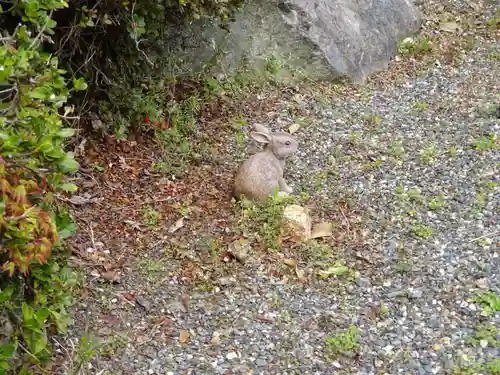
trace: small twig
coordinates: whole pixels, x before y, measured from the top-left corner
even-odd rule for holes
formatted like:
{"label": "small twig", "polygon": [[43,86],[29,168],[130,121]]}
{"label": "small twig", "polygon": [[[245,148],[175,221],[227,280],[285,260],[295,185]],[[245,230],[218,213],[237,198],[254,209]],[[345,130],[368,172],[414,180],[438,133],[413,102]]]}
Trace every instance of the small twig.
{"label": "small twig", "polygon": [[[133,39],[136,45],[136,49],[143,54],[147,62],[152,66],[154,66],[154,64],[153,62],[145,52],[140,48],[139,49],[139,44],[145,40],[138,39],[136,28],[132,27],[133,33]],[[131,18],[133,23],[135,23],[134,20],[134,13],[136,2],[134,1],[131,11],[132,18],[131,16]]]}
{"label": "small twig", "polygon": [[114,292],[112,292],[110,293],[122,299],[127,303],[133,307],[135,307],[135,304],[127,299],[121,294]]}
{"label": "small twig", "polygon": [[493,232],[479,237],[473,239],[469,241],[469,243],[474,242],[481,239],[490,237],[500,234],[500,231],[495,231],[497,232]]}
{"label": "small twig", "polygon": [[349,221],[346,216],[341,206],[339,204],[339,208],[343,216],[346,221],[347,228],[347,232],[350,239],[351,237],[350,233],[351,234]]}
{"label": "small twig", "polygon": [[95,248],[95,239],[93,229],[92,230],[92,226],[91,224],[87,225],[89,226],[91,239],[92,247]]}
{"label": "small twig", "polygon": [[27,217],[31,211],[33,211],[36,207],[37,206],[33,206],[28,209],[21,215],[13,217],[5,217],[6,222],[7,221],[16,220],[21,220],[27,218]]}
{"label": "small twig", "polygon": [[[45,31],[46,27],[47,29],[48,22],[46,22],[43,26],[42,28],[29,47],[28,50],[31,50],[41,37]],[[51,10],[48,16],[48,19],[51,19],[53,12],[53,10]]]}

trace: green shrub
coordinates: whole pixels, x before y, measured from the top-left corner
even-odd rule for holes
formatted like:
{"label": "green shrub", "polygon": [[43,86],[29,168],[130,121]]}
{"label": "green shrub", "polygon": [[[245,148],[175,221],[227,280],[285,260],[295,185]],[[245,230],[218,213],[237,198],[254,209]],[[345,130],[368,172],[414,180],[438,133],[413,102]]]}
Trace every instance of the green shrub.
{"label": "green shrub", "polygon": [[[21,370],[26,374],[41,366],[43,361],[50,358],[49,332],[64,332],[69,322],[67,308],[71,305],[73,292],[76,285],[76,276],[66,265],[66,258],[59,250],[62,240],[75,230],[67,212],[61,207],[57,207],[54,197],[55,193],[75,192],[77,187],[68,180],[68,174],[77,170],[78,166],[72,153],[65,151],[65,141],[74,134],[74,130],[65,125],[70,119],[71,108],[65,106],[71,92],[87,89],[86,83],[81,78],[73,78],[71,86],[65,79],[65,70],[59,68],[58,58],[42,50],[42,43],[50,39],[56,25],[51,16],[54,11],[68,6],[66,2],[59,0],[17,2],[9,9],[9,13],[0,15],[1,32],[0,47],[0,330],[0,374]],[[9,16],[21,16],[21,23],[10,28]]]}
{"label": "green shrub", "polygon": [[[220,20],[222,27],[227,23],[231,15],[244,2],[240,0],[183,0],[179,1],[159,0],[118,1],[114,0],[97,1],[93,0],[83,0],[76,3],[71,3],[69,8],[53,13],[58,25],[55,30],[54,43],[48,50],[58,55],[62,61],[66,61],[65,67],[71,73],[83,74],[90,87],[89,91],[72,99],[77,107],[85,107],[87,112],[93,112],[105,127],[105,132],[114,133],[119,141],[125,138],[131,126],[140,126],[146,115],[154,122],[169,116],[169,108],[164,106],[167,101],[167,91],[175,89],[176,76],[185,71],[184,67],[175,65],[166,47],[168,36],[172,26],[182,26],[183,22],[208,17],[215,17]],[[176,94],[175,101],[180,98]]]}

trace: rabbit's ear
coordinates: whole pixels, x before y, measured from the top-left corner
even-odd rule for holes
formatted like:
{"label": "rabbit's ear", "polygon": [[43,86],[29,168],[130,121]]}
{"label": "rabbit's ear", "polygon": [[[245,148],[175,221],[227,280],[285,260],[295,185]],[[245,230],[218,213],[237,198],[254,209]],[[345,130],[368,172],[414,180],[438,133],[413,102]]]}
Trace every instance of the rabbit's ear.
{"label": "rabbit's ear", "polygon": [[268,134],[264,132],[251,132],[250,134],[253,139],[260,143],[266,143],[266,144],[271,142],[271,136]]}
{"label": "rabbit's ear", "polygon": [[266,133],[269,134],[271,133],[270,129],[260,124],[254,124],[253,126],[256,132]]}

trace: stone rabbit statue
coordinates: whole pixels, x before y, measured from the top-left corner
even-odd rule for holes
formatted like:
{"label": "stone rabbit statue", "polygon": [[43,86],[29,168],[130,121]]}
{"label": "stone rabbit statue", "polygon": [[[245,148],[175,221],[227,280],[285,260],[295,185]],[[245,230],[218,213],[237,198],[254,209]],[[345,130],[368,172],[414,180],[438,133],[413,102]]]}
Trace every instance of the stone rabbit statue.
{"label": "stone rabbit statue", "polygon": [[283,174],[286,157],[296,152],[298,147],[298,141],[288,133],[284,132],[272,132],[265,126],[256,124],[253,131],[250,134],[254,140],[265,145],[263,150],[249,157],[241,166],[236,175],[235,180],[233,193],[236,199],[240,199],[244,196],[247,199],[257,201],[264,201],[277,190],[290,194],[292,190],[286,183],[283,178]]}

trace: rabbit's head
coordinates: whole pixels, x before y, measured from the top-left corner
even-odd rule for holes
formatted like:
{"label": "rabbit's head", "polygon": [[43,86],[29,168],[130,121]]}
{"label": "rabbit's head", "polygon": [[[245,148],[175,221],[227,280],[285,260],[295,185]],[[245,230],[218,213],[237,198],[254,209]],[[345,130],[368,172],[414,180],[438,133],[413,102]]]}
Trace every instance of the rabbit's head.
{"label": "rabbit's head", "polygon": [[251,137],[257,142],[265,144],[265,148],[271,151],[275,155],[277,159],[282,160],[288,156],[296,152],[298,147],[298,142],[291,134],[284,132],[272,132],[267,128],[258,124],[253,127],[257,130],[250,133]]}

